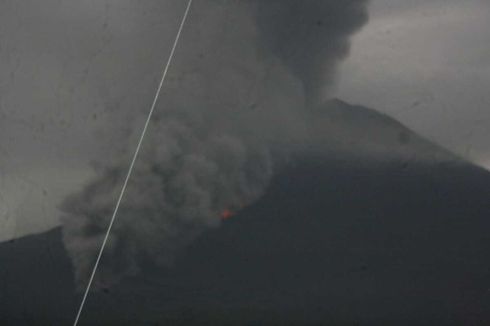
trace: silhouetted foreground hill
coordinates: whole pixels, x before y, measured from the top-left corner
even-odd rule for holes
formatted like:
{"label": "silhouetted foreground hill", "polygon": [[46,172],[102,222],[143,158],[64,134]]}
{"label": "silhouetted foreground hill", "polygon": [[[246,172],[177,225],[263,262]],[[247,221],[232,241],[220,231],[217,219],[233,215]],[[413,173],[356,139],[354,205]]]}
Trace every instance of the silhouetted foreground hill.
{"label": "silhouetted foreground hill", "polygon": [[[207,232],[182,253],[172,268],[161,270],[147,263],[142,273],[106,290],[90,294],[79,325],[306,325],[490,325],[490,201],[490,173],[457,159],[424,160],[426,153],[407,161],[405,156],[351,156],[333,151],[325,154],[304,153],[275,177],[266,194],[255,204],[244,209],[217,229]],[[74,290],[71,266],[62,245],[60,228],[42,234],[30,236],[0,245],[0,325],[71,325],[81,298]],[[434,146],[422,141],[409,133],[397,139],[400,146],[412,147],[405,152],[422,153],[416,149]],[[366,134],[367,141],[380,144],[375,153],[385,146],[386,151],[394,152],[390,146],[369,138],[369,128],[375,130],[386,124],[375,122],[373,126],[358,132]],[[389,122],[397,136],[396,124]],[[433,152],[446,153],[434,147]]]}

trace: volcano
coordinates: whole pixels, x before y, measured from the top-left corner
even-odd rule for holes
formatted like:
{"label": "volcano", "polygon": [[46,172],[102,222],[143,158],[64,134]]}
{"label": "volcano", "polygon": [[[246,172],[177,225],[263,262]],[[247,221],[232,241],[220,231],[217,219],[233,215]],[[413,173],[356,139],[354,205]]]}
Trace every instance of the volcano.
{"label": "volcano", "polygon": [[[456,156],[421,137],[398,122],[373,110],[336,100],[312,111],[311,129],[325,135],[320,143],[313,143],[296,153],[287,166],[277,172],[264,196],[257,202],[234,213],[233,217],[224,219],[220,227],[206,232],[182,252],[170,268],[162,269],[142,257],[142,271],[109,288],[90,293],[79,325],[404,325],[490,325],[490,201],[490,173]],[[25,237],[0,244],[0,325],[61,325],[73,322],[81,297],[75,290],[72,268],[61,239],[61,230],[57,228],[45,233]]]}

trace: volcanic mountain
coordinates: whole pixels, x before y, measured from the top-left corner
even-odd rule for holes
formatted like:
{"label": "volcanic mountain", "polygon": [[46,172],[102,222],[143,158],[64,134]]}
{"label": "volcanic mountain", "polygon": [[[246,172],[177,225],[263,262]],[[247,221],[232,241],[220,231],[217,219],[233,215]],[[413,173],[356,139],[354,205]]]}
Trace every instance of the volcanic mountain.
{"label": "volcanic mountain", "polygon": [[[143,271],[107,289],[90,293],[79,325],[434,325],[490,325],[490,201],[490,173],[471,164],[419,136],[398,122],[373,110],[336,100],[311,111],[311,129],[323,139],[310,144],[296,153],[287,166],[277,172],[264,196],[257,202],[223,221],[220,227],[206,232],[182,252],[171,267],[162,269],[143,259]],[[75,290],[71,265],[61,239],[61,229],[57,228],[43,234],[33,235],[0,244],[0,325],[59,325],[72,323],[82,295]]]}

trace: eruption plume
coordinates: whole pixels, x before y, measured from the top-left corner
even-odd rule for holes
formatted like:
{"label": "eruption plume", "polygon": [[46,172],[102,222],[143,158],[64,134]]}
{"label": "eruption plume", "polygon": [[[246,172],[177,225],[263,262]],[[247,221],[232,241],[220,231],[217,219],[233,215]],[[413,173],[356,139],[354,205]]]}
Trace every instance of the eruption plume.
{"label": "eruption plume", "polygon": [[[330,83],[337,63],[347,52],[350,34],[366,21],[366,0],[272,0],[224,1],[209,0],[195,2],[175,58],[172,70],[144,142],[96,275],[95,285],[110,284],[129,274],[137,272],[141,261],[148,260],[163,266],[171,264],[173,257],[203,231],[232,216],[236,208],[251,204],[263,194],[276,167],[283,163],[294,146],[300,146],[308,129],[303,102],[313,103],[318,101],[323,89]],[[79,193],[69,196],[62,205],[64,242],[75,268],[76,281],[81,288],[88,279],[107,227],[130,159],[127,153],[109,163],[100,161],[100,176]],[[138,126],[130,126],[136,131],[127,136],[128,149],[139,134]]]}
{"label": "eruption plume", "polygon": [[366,1],[358,0],[344,0],[340,1],[330,0],[309,0],[303,1],[289,0],[281,1],[260,1],[257,20],[263,42],[303,83],[307,106],[318,104],[326,93],[326,88],[330,83],[335,75],[335,70],[339,61],[348,55],[350,46],[349,36],[367,21]]}

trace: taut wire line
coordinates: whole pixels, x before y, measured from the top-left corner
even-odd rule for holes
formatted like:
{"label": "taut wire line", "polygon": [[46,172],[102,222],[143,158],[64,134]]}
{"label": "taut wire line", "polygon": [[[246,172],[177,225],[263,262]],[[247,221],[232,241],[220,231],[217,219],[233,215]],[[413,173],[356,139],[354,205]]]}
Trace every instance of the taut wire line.
{"label": "taut wire line", "polygon": [[128,183],[130,178],[136,161],[144,138],[154,111],[171,63],[177,46],[193,0],[189,0],[183,16],[171,50],[167,61],[159,84],[146,120],[133,156],[116,204],[108,227],[91,274],[77,313],[73,326],[77,326],[95,275],[113,225]]}

